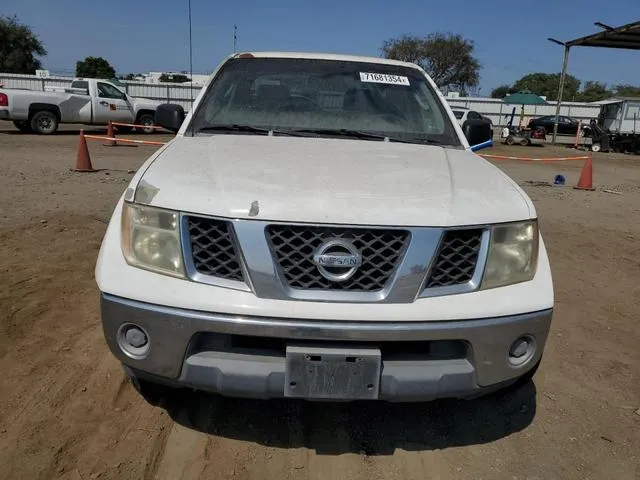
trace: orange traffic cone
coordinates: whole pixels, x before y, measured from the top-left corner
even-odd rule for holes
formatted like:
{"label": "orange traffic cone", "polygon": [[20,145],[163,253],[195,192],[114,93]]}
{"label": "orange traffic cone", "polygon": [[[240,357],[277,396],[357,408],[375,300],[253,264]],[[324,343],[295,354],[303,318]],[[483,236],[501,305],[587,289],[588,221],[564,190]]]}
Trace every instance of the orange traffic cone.
{"label": "orange traffic cone", "polygon": [[576,189],[593,191],[594,189],[592,181],[592,157],[593,156],[589,155],[586,160],[582,170],[577,184],[574,188]]}
{"label": "orange traffic cone", "polygon": [[[107,137],[114,138],[115,138],[115,134],[113,126],[111,121],[109,121],[108,126],[107,133]],[[110,140],[103,144],[105,146],[116,146],[119,144],[114,140]]]}
{"label": "orange traffic cone", "polygon": [[80,130],[79,145],[78,143],[76,165],[74,171],[79,172],[93,172],[97,171],[92,167],[88,148],[84,134],[84,130]]}

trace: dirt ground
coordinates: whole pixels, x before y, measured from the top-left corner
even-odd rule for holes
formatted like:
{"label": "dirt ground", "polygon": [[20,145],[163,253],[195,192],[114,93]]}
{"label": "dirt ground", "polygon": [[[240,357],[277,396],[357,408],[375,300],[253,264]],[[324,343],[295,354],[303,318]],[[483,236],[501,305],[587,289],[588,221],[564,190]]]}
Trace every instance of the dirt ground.
{"label": "dirt ground", "polygon": [[[0,138],[0,473],[6,479],[337,479],[618,479],[640,479],[640,288],[640,156],[594,154],[594,181],[597,192],[574,190],[583,162],[541,163],[494,161],[525,188],[535,203],[552,264],[556,296],[556,311],[544,359],[534,381],[517,390],[472,401],[445,401],[404,405],[377,403],[339,404],[226,399],[186,392],[166,400],[160,407],[150,406],[131,388],[103,340],[93,271],[105,224],[128,179],[155,147],[105,147],[99,142],[90,142],[93,166],[104,170],[94,173],[73,173],[78,131],[70,128],[51,137],[18,134],[3,124]],[[575,150],[557,147],[498,147],[481,152],[533,156],[575,155]],[[551,186],[556,173],[566,176],[566,186]]]}

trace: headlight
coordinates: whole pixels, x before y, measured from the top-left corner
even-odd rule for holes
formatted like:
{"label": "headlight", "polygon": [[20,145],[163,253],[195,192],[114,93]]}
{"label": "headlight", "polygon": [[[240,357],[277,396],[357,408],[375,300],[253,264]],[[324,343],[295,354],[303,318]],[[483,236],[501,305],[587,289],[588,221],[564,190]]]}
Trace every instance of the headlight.
{"label": "headlight", "polygon": [[180,277],[184,277],[184,269],[179,231],[179,216],[177,212],[124,202],[123,206],[121,232],[121,247],[127,263],[133,266],[157,272]]}
{"label": "headlight", "polygon": [[535,274],[536,270],[538,253],[538,228],[537,221],[529,221],[516,223],[492,226],[490,245],[481,286],[482,289],[493,288],[531,280]]}

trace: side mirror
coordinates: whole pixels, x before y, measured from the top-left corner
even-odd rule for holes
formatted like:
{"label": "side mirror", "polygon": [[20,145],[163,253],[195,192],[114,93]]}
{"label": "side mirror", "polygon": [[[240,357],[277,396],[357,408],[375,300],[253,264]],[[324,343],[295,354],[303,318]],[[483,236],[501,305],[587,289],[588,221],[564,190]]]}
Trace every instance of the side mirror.
{"label": "side mirror", "polygon": [[480,144],[489,140],[492,138],[491,123],[485,119],[477,119],[475,120],[466,120],[462,127],[463,132],[469,144],[474,145]]}
{"label": "side mirror", "polygon": [[155,115],[155,124],[160,126],[175,133],[179,130],[185,118],[185,113],[182,106],[175,104],[161,104],[156,108]]}

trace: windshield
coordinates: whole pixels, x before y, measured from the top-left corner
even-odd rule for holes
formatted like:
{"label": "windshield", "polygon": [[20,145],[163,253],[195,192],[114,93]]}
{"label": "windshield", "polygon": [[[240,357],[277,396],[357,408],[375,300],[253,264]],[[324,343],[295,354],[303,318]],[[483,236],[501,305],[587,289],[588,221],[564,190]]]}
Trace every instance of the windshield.
{"label": "windshield", "polygon": [[[417,69],[383,64],[346,61],[307,59],[268,58],[231,59],[225,64],[208,89],[194,116],[190,129],[195,134],[202,132],[223,132],[223,126],[232,127],[226,133],[247,134],[247,129],[238,129],[246,126],[263,128],[278,134],[302,130],[321,136],[344,136],[345,132],[367,133],[414,143],[438,143],[457,146],[462,145],[442,104],[422,73]],[[372,135],[359,137],[363,139],[374,139]]]}

